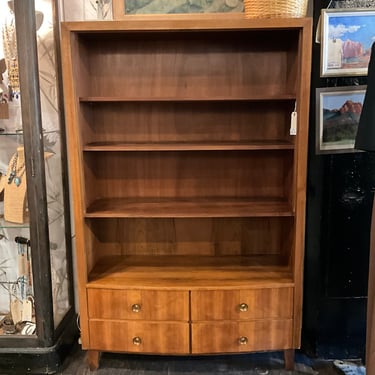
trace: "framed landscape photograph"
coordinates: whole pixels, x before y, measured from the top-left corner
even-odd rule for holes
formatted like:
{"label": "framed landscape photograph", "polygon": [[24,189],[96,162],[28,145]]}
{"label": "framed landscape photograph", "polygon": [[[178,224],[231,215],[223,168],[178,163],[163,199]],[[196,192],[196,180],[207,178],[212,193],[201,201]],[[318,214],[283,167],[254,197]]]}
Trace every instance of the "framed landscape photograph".
{"label": "framed landscape photograph", "polygon": [[321,49],[321,76],[350,76],[367,75],[368,66],[372,44],[375,40],[375,10],[363,9],[323,9],[321,14],[322,24]]}
{"label": "framed landscape photograph", "polygon": [[358,151],[354,149],[354,145],[366,90],[366,86],[348,86],[342,87],[316,88],[316,153],[344,153]]}
{"label": "framed landscape photograph", "polygon": [[128,16],[146,16],[154,15],[159,16],[164,15],[182,17],[187,17],[190,15],[205,17],[209,16],[214,13],[215,17],[223,15],[242,15],[244,8],[243,0],[159,0],[113,0],[113,16],[114,20],[123,19]]}

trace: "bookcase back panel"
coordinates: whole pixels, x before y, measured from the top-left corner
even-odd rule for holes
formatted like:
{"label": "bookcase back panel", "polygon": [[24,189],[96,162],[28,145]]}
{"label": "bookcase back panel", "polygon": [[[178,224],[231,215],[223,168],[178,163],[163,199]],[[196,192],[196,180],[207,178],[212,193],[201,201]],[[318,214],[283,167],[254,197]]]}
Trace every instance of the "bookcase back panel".
{"label": "bookcase back panel", "polygon": [[86,82],[91,96],[165,97],[241,97],[251,95],[268,95],[293,94],[295,89],[294,84],[297,71],[289,69],[297,40],[295,31],[287,30],[279,30],[277,34],[270,31],[248,32],[243,30],[230,32],[210,31],[197,33],[191,32],[168,33],[164,32],[143,33],[131,32],[126,33],[81,35],[81,48],[87,51],[87,60],[80,60],[89,72],[90,80]]}
{"label": "bookcase back panel", "polygon": [[96,253],[95,258],[110,255],[142,255],[146,256],[159,255],[234,256],[259,256],[272,259],[277,263],[284,263],[288,261],[287,255],[291,250],[293,238],[293,230],[294,220],[290,217],[282,218],[199,218],[179,219],[175,218],[165,219],[98,219],[88,222],[93,235],[91,239],[93,248]]}
{"label": "bookcase back panel", "polygon": [[206,198],[243,198],[250,199],[261,198],[286,200],[290,193],[287,188],[291,183],[293,164],[293,151],[255,151],[251,152],[239,151],[226,152],[216,151],[176,152],[86,152],[84,156],[85,164],[85,184],[91,188],[87,193],[87,203],[104,198]]}
{"label": "bookcase back panel", "polygon": [[82,110],[81,121],[83,140],[83,145],[107,143],[178,142],[284,142],[294,143],[294,137],[289,135],[290,127],[290,116],[295,104],[292,100],[284,100],[271,103],[264,101],[241,101],[197,102],[193,101],[183,102],[144,102],[86,103],[81,106]]}

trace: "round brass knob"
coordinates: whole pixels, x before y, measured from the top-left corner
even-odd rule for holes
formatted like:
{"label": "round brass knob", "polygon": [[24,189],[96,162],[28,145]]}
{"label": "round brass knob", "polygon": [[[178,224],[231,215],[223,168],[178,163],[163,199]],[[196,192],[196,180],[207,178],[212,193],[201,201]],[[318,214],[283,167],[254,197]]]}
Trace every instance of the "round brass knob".
{"label": "round brass knob", "polygon": [[244,336],[243,336],[238,339],[238,343],[241,345],[246,345],[248,342],[248,338]]}
{"label": "round brass knob", "polygon": [[243,303],[239,304],[239,309],[241,312],[245,312],[248,311],[248,305],[246,303]]}
{"label": "round brass knob", "polygon": [[142,344],[142,340],[141,338],[137,336],[138,337],[134,337],[132,341],[133,341],[133,344],[138,346]]}
{"label": "round brass knob", "polygon": [[139,304],[133,304],[132,307],[131,306],[133,312],[138,313],[141,311],[141,305]]}

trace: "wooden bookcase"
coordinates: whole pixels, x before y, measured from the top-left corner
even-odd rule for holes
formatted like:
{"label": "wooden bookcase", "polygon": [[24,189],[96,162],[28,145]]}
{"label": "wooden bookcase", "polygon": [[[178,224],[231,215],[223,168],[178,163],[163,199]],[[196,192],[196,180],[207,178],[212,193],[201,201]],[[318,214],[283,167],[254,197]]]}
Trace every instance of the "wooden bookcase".
{"label": "wooden bookcase", "polygon": [[[300,346],[305,210],[306,169],[311,49],[311,19],[159,19],[137,20],[131,18],[127,21],[62,23],[63,78],[74,206],[82,346],[89,351],[90,367],[98,367],[100,351],[184,355],[250,352],[264,350],[285,350],[290,367],[294,350]],[[295,109],[298,114],[297,135],[290,135],[291,114]]]}

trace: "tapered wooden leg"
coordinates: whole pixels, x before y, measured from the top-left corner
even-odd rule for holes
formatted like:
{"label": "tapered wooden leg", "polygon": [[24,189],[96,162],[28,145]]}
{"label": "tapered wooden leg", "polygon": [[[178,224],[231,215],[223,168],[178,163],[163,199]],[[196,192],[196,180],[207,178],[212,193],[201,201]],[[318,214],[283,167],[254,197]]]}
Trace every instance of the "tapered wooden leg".
{"label": "tapered wooden leg", "polygon": [[100,356],[101,352],[100,351],[92,350],[88,350],[87,355],[87,362],[89,367],[91,371],[98,369],[99,365]]}
{"label": "tapered wooden leg", "polygon": [[285,370],[289,371],[293,371],[295,366],[295,350],[293,349],[286,349],[288,350],[284,350],[284,356]]}

